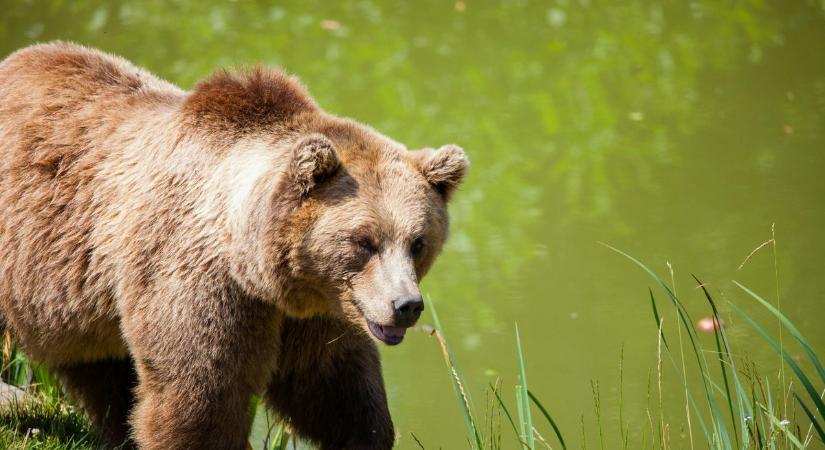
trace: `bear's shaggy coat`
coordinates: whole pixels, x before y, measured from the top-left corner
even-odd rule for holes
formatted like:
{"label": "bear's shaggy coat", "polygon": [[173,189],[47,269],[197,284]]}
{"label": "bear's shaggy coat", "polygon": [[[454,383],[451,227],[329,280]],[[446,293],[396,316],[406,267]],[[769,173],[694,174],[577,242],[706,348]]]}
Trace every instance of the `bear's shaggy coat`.
{"label": "bear's shaggy coat", "polygon": [[[0,62],[0,301],[2,320],[31,357],[55,371],[112,444],[123,442],[145,449],[243,449],[249,432],[248,399],[258,392],[298,433],[327,449],[388,449],[394,441],[377,351],[366,324],[393,325],[388,295],[417,293],[417,284],[441,249],[447,230],[446,201],[468,167],[464,153],[456,146],[413,152],[364,126],[323,113],[296,80],[277,71],[257,69],[241,73],[218,72],[187,93],[116,57],[72,44],[56,43],[28,47]],[[415,239],[415,252],[405,252]]]}

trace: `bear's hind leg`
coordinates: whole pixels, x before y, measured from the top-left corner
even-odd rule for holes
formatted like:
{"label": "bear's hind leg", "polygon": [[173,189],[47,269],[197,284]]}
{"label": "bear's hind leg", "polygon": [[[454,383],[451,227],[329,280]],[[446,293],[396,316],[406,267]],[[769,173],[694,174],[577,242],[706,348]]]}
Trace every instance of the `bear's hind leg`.
{"label": "bear's hind leg", "polygon": [[123,449],[135,447],[129,438],[130,434],[129,419],[130,412],[134,404],[134,389],[137,382],[137,378],[133,362],[129,359],[118,360],[106,360],[59,367],[57,372],[70,397],[77,402],[89,415],[94,426],[104,439],[107,444],[113,447],[123,445]]}

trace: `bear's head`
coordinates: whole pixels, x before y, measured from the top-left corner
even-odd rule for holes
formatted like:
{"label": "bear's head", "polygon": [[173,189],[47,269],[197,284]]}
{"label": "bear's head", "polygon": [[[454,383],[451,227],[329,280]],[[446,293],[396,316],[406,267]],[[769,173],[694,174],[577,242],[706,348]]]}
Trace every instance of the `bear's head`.
{"label": "bear's head", "polygon": [[452,144],[440,148],[411,151],[363,126],[336,119],[299,138],[293,147],[293,161],[285,179],[297,192],[299,198],[290,222],[291,234],[288,262],[291,278],[283,304],[286,310],[296,315],[336,314],[359,326],[384,343],[394,345],[401,342],[407,328],[415,324],[425,306],[418,285],[441,250],[448,233],[447,202],[464,177],[469,163],[463,150]]}
{"label": "bear's head", "polygon": [[469,162],[462,149],[454,145],[413,151],[365,126],[321,112],[297,82],[279,72],[257,70],[244,77],[225,73],[200,84],[187,103],[191,124],[219,148],[224,135],[231,137],[220,178],[226,180],[229,215],[230,266],[233,278],[250,294],[277,304],[287,315],[299,318],[334,314],[389,345],[400,344],[407,328],[415,324],[425,306],[418,285],[442,249],[448,230],[447,203],[466,173]]}

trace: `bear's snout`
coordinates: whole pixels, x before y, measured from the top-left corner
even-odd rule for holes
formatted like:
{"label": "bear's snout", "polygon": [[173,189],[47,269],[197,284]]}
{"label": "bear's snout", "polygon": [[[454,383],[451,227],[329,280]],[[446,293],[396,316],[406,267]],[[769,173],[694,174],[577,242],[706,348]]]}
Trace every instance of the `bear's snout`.
{"label": "bear's snout", "polygon": [[424,302],[421,295],[414,295],[402,297],[392,302],[393,312],[393,321],[396,326],[403,327],[412,327],[417,321],[424,309]]}

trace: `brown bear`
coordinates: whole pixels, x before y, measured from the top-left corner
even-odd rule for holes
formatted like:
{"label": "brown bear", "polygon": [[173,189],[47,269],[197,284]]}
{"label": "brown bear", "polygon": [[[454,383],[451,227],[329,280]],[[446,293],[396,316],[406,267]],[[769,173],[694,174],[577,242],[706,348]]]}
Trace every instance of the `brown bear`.
{"label": "brown bear", "polygon": [[117,57],[77,45],[57,42],[21,49],[0,63],[0,300],[3,321],[31,358],[58,373],[68,393],[83,406],[109,443],[149,449],[243,449],[250,429],[249,398],[258,393],[298,434],[325,449],[389,449],[395,441],[375,342],[397,345],[424,310],[418,284],[442,248],[448,229],[447,202],[469,165],[463,150],[453,145],[415,152],[361,124],[324,113],[296,80],[278,71],[260,68],[238,72],[219,72],[186,92]]}

